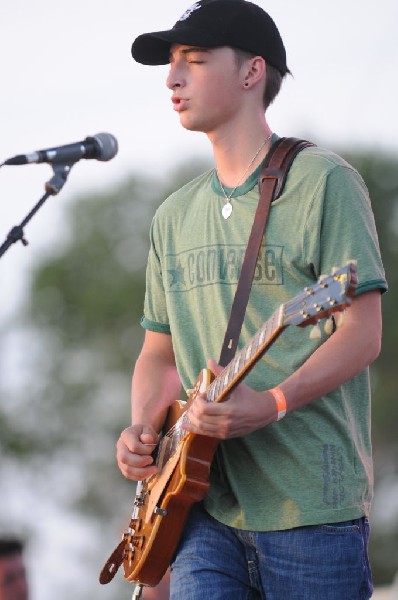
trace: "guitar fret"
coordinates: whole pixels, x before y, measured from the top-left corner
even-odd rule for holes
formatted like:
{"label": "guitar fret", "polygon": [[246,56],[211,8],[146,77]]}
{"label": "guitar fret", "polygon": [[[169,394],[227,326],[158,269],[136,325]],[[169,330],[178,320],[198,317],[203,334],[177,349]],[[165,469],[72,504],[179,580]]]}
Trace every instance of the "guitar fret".
{"label": "guitar fret", "polygon": [[264,339],[269,340],[273,333],[275,329],[275,324],[274,326],[275,318],[275,314],[273,314],[270,319],[265,325],[261,333],[261,344],[265,343],[264,342]]}
{"label": "guitar fret", "polygon": [[221,387],[221,381],[218,377],[210,386],[214,391],[212,395],[212,400],[214,403],[219,395]]}
{"label": "guitar fret", "polygon": [[216,400],[220,395],[224,388],[223,383],[223,379],[221,375],[221,373],[213,382],[210,386],[214,388],[214,393],[213,402],[217,401]]}
{"label": "guitar fret", "polygon": [[225,374],[222,381],[223,381],[223,391],[229,386],[234,377],[234,373],[235,361],[234,359],[225,369]]}
{"label": "guitar fret", "polygon": [[207,399],[208,402],[214,402],[216,396],[215,393],[215,389],[216,385],[210,384],[207,389],[206,391]]}
{"label": "guitar fret", "polygon": [[260,344],[258,334],[256,334],[253,338],[253,342],[255,353],[258,351]]}
{"label": "guitar fret", "polygon": [[239,370],[240,372],[244,367],[245,366],[247,361],[245,360],[245,356],[243,352],[241,352],[238,354],[238,358]]}
{"label": "guitar fret", "polygon": [[216,380],[216,394],[215,398],[218,398],[221,393],[224,389],[222,379],[221,377]]}
{"label": "guitar fret", "polygon": [[223,379],[222,375],[221,377],[220,375],[218,379],[216,379],[216,394],[215,399],[216,399],[220,396],[224,389]]}
{"label": "guitar fret", "polygon": [[268,322],[267,323],[267,328],[269,328],[269,334],[273,333],[277,327],[278,315],[280,313],[274,312],[271,317],[270,321]]}

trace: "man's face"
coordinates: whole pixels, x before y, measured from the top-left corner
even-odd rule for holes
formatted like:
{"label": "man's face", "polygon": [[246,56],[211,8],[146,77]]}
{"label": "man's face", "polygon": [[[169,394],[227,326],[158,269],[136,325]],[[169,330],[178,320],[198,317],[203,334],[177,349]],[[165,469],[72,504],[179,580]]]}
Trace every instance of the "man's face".
{"label": "man's face", "polygon": [[181,124],[187,129],[194,131],[201,131],[209,135],[222,132],[223,128],[233,121],[239,110],[242,96],[242,80],[236,61],[234,51],[230,48],[226,47],[207,49],[175,44],[171,47],[170,60],[170,69],[166,84],[173,92],[172,100],[174,109],[179,115]]}
{"label": "man's face", "polygon": [[21,554],[14,554],[7,557],[0,557],[0,600],[28,600],[28,587],[25,568]]}

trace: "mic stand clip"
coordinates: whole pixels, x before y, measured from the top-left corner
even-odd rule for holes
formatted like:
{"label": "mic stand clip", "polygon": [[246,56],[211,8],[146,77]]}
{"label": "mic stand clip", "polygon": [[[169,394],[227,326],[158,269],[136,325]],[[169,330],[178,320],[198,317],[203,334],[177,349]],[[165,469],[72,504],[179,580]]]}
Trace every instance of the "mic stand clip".
{"label": "mic stand clip", "polygon": [[45,183],[45,188],[46,192],[20,224],[13,227],[8,234],[5,241],[0,247],[0,259],[11,245],[19,240],[25,247],[29,244],[24,234],[24,227],[32,218],[48,198],[59,193],[66,182],[70,171],[76,161],[68,162],[60,162],[54,161],[51,163],[53,170],[53,177]]}

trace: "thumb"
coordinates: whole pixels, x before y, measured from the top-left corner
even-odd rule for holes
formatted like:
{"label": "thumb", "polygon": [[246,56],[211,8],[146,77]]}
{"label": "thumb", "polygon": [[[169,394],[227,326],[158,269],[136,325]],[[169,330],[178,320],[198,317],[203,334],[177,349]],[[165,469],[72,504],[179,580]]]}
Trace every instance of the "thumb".
{"label": "thumb", "polygon": [[223,369],[223,367],[218,364],[215,360],[211,359],[209,359],[208,362],[208,367],[212,372],[216,376],[220,374]]}
{"label": "thumb", "polygon": [[144,444],[148,444],[155,445],[158,443],[159,437],[158,433],[157,433],[153,427],[147,425],[143,425],[142,432],[140,436],[140,441]]}

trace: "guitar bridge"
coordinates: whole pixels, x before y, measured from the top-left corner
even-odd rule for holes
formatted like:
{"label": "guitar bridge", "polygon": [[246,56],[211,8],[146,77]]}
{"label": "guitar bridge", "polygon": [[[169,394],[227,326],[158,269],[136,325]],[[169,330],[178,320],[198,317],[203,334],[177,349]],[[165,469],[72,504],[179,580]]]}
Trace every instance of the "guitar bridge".
{"label": "guitar bridge", "polygon": [[139,508],[145,505],[145,500],[147,495],[150,493],[149,490],[144,490],[146,489],[142,488],[139,493],[136,494],[134,501],[134,506],[138,508]]}
{"label": "guitar bridge", "polygon": [[123,560],[129,562],[129,564],[131,564],[133,560],[135,552],[135,548],[133,544],[133,542],[134,532],[129,532],[124,534],[125,545],[124,547],[123,556]]}

